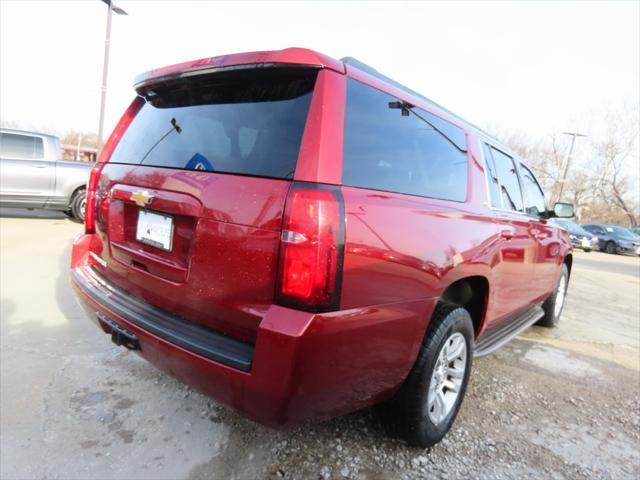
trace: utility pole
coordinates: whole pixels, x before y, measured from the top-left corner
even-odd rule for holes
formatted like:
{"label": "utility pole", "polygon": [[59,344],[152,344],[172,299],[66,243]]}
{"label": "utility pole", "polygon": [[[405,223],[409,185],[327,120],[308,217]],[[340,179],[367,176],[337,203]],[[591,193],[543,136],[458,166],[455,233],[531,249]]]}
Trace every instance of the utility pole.
{"label": "utility pole", "polygon": [[558,196],[558,201],[561,201],[571,160],[575,142],[576,137],[586,137],[587,135],[575,132],[561,132],[565,135],[570,135],[572,138],[569,151],[562,178],[560,186],[560,190]]}
{"label": "utility pole", "polygon": [[115,6],[111,0],[102,0],[102,2],[106,4],[108,8],[107,22],[105,40],[102,83],[101,90],[101,101],[97,148],[99,154],[101,150],[103,141],[104,117],[106,101],[108,70],[109,59],[110,41],[111,27],[112,13],[114,12],[119,15],[128,15],[125,11],[119,7]]}

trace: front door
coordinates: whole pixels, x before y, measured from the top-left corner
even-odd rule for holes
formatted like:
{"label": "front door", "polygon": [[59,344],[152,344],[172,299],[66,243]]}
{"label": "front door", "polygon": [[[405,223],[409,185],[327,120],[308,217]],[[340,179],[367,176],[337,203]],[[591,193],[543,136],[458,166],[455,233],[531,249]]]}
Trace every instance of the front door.
{"label": "front door", "polygon": [[547,209],[543,193],[533,173],[524,164],[520,163],[519,167],[521,183],[524,196],[525,212],[529,218],[529,232],[536,245],[536,253],[534,261],[534,281],[531,286],[539,299],[544,299],[554,289],[558,270],[558,254],[560,246],[558,238],[544,217]]}

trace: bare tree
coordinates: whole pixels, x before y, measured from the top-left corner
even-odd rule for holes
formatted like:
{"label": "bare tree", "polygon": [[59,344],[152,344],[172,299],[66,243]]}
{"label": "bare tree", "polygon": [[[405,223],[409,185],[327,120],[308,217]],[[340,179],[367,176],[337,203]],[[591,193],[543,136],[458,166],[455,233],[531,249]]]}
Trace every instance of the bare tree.
{"label": "bare tree", "polygon": [[609,115],[607,119],[608,125],[605,136],[593,145],[599,161],[596,184],[597,191],[602,195],[603,199],[609,198],[615,207],[619,208],[626,216],[630,226],[638,226],[638,216],[637,205],[633,205],[632,193],[638,194],[640,172],[639,168],[638,136],[640,132],[640,126],[638,122],[638,107],[634,108],[629,108]]}

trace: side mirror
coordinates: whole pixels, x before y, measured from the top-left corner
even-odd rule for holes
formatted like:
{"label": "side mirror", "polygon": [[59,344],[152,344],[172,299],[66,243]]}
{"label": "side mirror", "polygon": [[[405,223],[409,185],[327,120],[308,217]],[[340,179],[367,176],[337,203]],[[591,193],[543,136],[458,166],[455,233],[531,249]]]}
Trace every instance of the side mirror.
{"label": "side mirror", "polygon": [[575,216],[575,210],[574,205],[569,203],[557,202],[554,206],[553,211],[555,217],[560,218],[570,218]]}

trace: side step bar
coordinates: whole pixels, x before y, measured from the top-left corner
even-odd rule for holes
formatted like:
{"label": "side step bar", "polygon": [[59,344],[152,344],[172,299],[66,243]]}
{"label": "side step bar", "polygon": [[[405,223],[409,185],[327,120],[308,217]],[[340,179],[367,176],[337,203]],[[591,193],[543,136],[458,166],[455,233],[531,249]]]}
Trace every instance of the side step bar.
{"label": "side step bar", "polygon": [[530,309],[507,321],[483,333],[477,341],[475,347],[475,357],[480,357],[492,353],[516,336],[521,333],[535,323],[544,316],[544,311],[540,305],[536,305]]}

